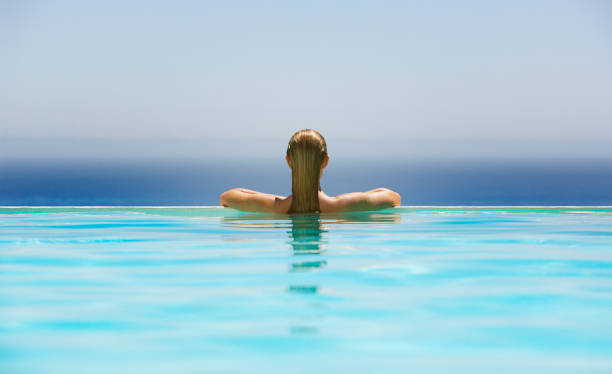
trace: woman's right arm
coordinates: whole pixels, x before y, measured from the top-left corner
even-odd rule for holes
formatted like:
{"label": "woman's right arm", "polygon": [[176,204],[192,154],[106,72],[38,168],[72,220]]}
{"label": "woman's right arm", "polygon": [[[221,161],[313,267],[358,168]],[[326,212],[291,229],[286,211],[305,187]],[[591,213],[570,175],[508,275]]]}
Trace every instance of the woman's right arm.
{"label": "woman's right arm", "polygon": [[396,192],[386,188],[379,188],[365,192],[356,192],[339,195],[334,198],[334,211],[340,212],[343,211],[368,211],[377,210],[399,206],[401,203],[401,196]]}

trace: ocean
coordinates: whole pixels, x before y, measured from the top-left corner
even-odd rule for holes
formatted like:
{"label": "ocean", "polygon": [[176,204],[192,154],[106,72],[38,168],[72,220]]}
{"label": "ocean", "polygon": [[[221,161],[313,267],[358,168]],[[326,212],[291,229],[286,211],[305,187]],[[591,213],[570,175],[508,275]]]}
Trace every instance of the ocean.
{"label": "ocean", "polygon": [[[286,195],[290,193],[290,172],[281,157],[278,160],[226,161],[128,159],[44,160],[0,160],[0,205],[9,206],[33,205],[46,206],[79,205],[147,206],[218,205],[218,195],[231,187],[243,187],[271,193]],[[324,191],[331,195],[354,191],[362,191],[379,187],[388,187],[402,194],[402,205],[608,205],[612,205],[612,161],[561,160],[515,161],[469,159],[432,161],[404,160],[381,161],[347,160],[330,162],[321,183]]]}

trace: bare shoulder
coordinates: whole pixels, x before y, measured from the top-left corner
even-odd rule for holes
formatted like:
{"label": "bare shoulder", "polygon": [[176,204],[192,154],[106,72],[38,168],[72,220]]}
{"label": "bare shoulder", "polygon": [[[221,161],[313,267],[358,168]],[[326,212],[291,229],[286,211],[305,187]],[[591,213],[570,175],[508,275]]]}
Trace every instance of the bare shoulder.
{"label": "bare shoulder", "polygon": [[335,196],[329,196],[325,195],[324,197],[320,196],[319,200],[320,208],[323,213],[333,213],[349,211],[365,210],[358,207],[359,203],[365,200],[366,194],[365,192],[352,192],[350,193],[346,193]]}
{"label": "bare shoulder", "polygon": [[396,192],[386,188],[379,188],[364,192],[354,192],[342,194],[335,197],[326,196],[322,191],[319,196],[320,207],[322,212],[331,212],[360,211],[377,210],[399,206],[401,203],[401,196]]}

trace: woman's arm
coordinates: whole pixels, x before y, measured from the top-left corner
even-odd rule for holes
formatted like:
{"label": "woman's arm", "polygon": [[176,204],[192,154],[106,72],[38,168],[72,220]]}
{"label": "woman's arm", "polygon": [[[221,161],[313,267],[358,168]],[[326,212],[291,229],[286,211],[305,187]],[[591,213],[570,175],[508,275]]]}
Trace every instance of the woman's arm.
{"label": "woman's arm", "polygon": [[364,192],[356,192],[339,195],[334,198],[334,206],[332,210],[337,212],[348,211],[364,211],[377,210],[399,206],[401,203],[401,197],[398,193],[386,188],[380,188]]}
{"label": "woman's arm", "polygon": [[[271,194],[266,194],[242,188],[235,188],[221,193],[220,200],[220,205],[244,211],[261,212],[282,212],[285,207],[287,198]],[[285,209],[288,210],[288,205]]]}

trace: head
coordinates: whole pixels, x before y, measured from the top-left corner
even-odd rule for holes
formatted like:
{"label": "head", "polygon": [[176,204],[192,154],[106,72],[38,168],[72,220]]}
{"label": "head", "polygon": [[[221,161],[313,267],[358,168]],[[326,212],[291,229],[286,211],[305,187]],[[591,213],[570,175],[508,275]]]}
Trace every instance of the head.
{"label": "head", "polygon": [[320,185],[320,179],[327,164],[329,159],[325,140],[321,134],[314,130],[307,129],[296,132],[291,138],[288,145],[286,159],[288,164],[292,171],[292,201],[290,212],[295,213],[308,213],[320,211],[319,207],[318,192],[321,190]]}

